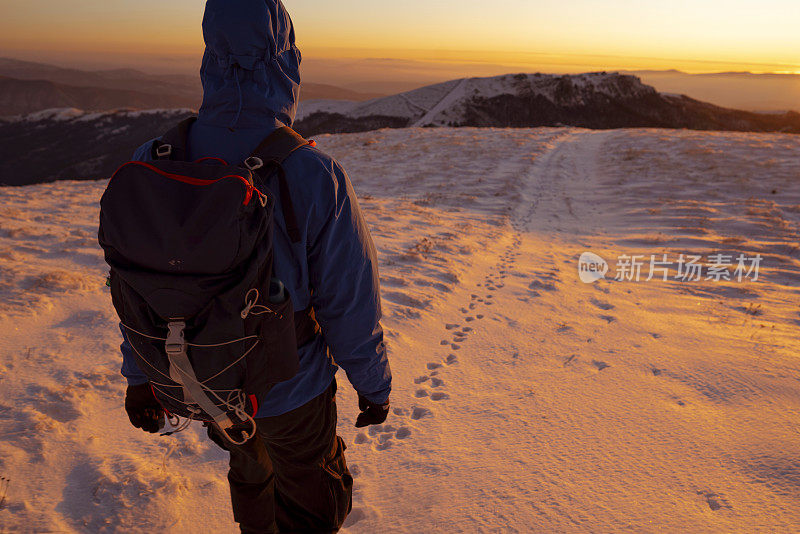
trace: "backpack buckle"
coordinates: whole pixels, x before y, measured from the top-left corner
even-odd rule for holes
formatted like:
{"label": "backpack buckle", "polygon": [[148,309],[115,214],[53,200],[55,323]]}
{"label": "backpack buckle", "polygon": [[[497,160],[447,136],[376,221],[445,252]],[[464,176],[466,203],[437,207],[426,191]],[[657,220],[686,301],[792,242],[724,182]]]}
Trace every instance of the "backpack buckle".
{"label": "backpack buckle", "polygon": [[165,345],[165,350],[167,354],[177,354],[184,353],[186,349],[186,345],[184,331],[186,323],[182,321],[173,321],[168,324],[168,333]]}
{"label": "backpack buckle", "polygon": [[166,144],[160,144],[156,149],[156,155],[160,158],[165,158],[169,157],[172,153],[172,145]]}
{"label": "backpack buckle", "polygon": [[264,163],[262,159],[256,156],[251,156],[244,161],[244,165],[248,170],[253,171],[263,167]]}

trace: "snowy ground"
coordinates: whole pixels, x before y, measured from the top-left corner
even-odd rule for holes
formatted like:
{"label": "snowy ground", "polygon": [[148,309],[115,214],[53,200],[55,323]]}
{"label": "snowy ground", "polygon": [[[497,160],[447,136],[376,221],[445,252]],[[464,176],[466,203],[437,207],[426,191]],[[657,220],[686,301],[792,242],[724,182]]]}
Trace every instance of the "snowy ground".
{"label": "snowy ground", "polygon": [[[351,533],[414,532],[795,532],[800,530],[800,308],[797,303],[800,284],[800,138],[794,136],[649,130],[590,131],[577,129],[407,129],[318,137],[319,146],[342,160],[360,194],[380,254],[386,326],[394,375],[393,414],[384,426],[355,430],[355,394],[347,387],[340,388],[340,427],[356,482],[354,509],[345,529]],[[0,476],[9,479],[5,500],[0,503],[0,532],[232,532],[223,455],[194,428],[172,438],[149,436],[130,427],[124,414],[114,311],[103,285],[105,270],[95,237],[101,182],[65,182],[0,190]],[[681,255],[762,255],[758,281],[679,281],[645,280],[651,254]],[[592,250],[610,262],[606,279],[587,285],[578,278],[578,256]],[[613,280],[621,253],[646,257],[641,281]]]}

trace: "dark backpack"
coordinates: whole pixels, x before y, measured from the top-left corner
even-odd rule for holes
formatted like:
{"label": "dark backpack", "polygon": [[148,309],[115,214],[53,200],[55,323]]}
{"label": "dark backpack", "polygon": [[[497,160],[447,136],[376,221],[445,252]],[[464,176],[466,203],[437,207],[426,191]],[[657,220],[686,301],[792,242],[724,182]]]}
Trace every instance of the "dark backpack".
{"label": "dark backpack", "polygon": [[155,395],[169,415],[212,422],[224,430],[252,423],[259,404],[275,383],[292,378],[299,368],[297,347],[311,340],[319,331],[311,309],[295,313],[283,285],[273,278],[273,213],[276,199],[265,185],[275,172],[287,231],[293,243],[301,240],[282,163],[295,149],[311,144],[288,127],[278,129],[260,144],[252,156],[240,165],[230,165],[217,158],[204,158],[195,162],[185,162],[187,131],[195,119],[190,117],[153,144],[154,162],[128,161],[113,174],[101,201],[99,241],[110,269],[109,281],[112,301],[140,369],[147,375]]}

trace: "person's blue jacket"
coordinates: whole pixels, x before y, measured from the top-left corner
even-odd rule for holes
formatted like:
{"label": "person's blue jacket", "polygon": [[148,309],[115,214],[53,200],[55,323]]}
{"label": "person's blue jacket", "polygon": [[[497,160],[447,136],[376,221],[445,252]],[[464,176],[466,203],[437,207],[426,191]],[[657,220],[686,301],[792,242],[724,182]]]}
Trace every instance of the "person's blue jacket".
{"label": "person's blue jacket", "polygon": [[[274,273],[288,288],[296,311],[312,305],[323,334],[300,348],[300,370],[296,377],[274,387],[259,408],[257,417],[278,416],[302,405],[324,391],[331,383],[338,366],[343,367],[356,391],[374,403],[385,403],[391,390],[391,374],[383,338],[376,253],[351,184],[343,168],[331,157],[309,146],[297,150],[285,162],[291,197],[302,235],[301,242],[292,245],[286,231],[280,201],[275,203]],[[189,162],[202,157],[219,157],[230,163],[242,163],[268,134],[280,125],[292,125],[298,101],[300,52],[296,47],[292,22],[280,0],[208,0],[202,27],[206,45],[201,70],[204,96],[198,119],[189,132],[187,151]],[[148,381],[138,367],[129,344],[124,340],[121,347],[123,358],[122,372],[131,386]],[[151,159],[152,140],[137,150],[133,159],[144,161]],[[277,186],[266,184],[274,195],[278,194]]]}

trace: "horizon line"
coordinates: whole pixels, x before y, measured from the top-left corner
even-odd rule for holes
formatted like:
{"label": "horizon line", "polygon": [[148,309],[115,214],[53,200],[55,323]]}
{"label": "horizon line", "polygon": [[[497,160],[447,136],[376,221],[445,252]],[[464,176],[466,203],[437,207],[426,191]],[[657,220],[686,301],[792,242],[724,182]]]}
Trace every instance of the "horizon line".
{"label": "horizon line", "polygon": [[[0,59],[34,63],[75,70],[96,71],[127,69],[138,70],[146,74],[163,74],[164,66],[148,72],[141,64],[132,65],[129,60],[137,58],[141,60],[157,55],[163,61],[200,61],[198,56],[185,54],[167,56],[151,53],[125,53],[119,55],[129,58],[118,63],[110,59],[97,62],[108,66],[88,68],[76,65],[88,63],[90,58],[77,54],[70,58],[55,58],[49,59],[22,57],[17,55],[18,50],[8,50],[0,49]],[[748,63],[753,66],[763,66],[784,67],[783,69],[761,70],[756,69],[734,70],[713,70],[695,71],[679,67],[613,67],[593,66],[585,70],[576,71],[572,73],[609,72],[674,72],[687,75],[708,75],[731,74],[754,75],[800,76],[800,66],[778,64]],[[306,60],[315,62],[328,60],[335,61],[357,60],[366,61],[385,61],[428,64],[439,64],[452,66],[465,65],[493,67],[505,67],[512,69],[528,66],[534,67],[533,63],[512,61],[499,63],[483,60],[430,59],[389,56],[367,56],[348,57],[307,54]],[[667,61],[739,66],[744,64],[728,61],[700,60],[686,60],[629,56],[616,56],[596,54],[567,54],[529,53],[544,57],[554,58],[610,58],[634,60]],[[523,72],[539,72],[544,74],[549,72],[540,68],[544,65],[538,65],[538,69],[525,71],[509,70],[508,74]],[[377,51],[373,49],[361,49],[351,48],[345,49],[329,48],[324,50]],[[576,65],[566,62],[553,63],[552,66],[571,67]],[[468,77],[486,77],[484,76],[464,76]],[[466,53],[470,51],[458,51]]]}

